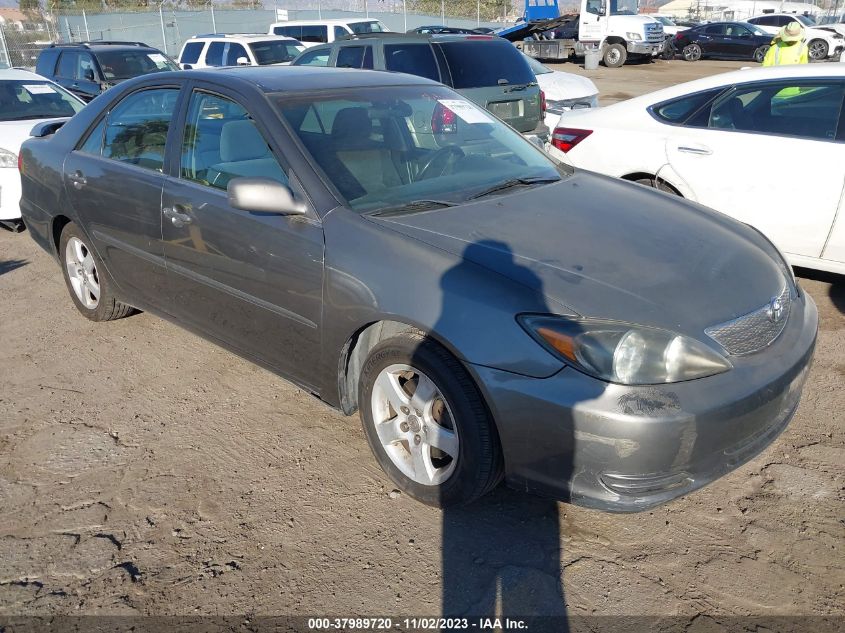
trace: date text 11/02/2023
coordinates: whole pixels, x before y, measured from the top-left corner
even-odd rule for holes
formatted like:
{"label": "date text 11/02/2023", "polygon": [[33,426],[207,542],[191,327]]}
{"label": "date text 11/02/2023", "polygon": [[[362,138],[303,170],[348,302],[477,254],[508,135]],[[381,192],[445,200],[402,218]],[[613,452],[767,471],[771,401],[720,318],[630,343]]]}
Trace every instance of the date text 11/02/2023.
{"label": "date text 11/02/2023", "polygon": [[508,618],[486,617],[469,618],[417,617],[396,619],[388,617],[336,617],[332,618],[308,618],[308,630],[376,631],[389,630],[420,631],[430,630],[437,631],[443,629],[454,630],[504,631],[529,629],[525,620]]}

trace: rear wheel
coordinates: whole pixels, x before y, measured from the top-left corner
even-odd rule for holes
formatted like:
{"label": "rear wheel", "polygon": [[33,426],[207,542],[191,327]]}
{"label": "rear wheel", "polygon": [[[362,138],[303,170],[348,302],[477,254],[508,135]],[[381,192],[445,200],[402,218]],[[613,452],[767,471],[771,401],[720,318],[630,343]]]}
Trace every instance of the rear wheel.
{"label": "rear wheel", "polygon": [[609,68],[617,68],[623,66],[627,58],[627,50],[622,44],[616,43],[608,45],[605,49],[602,60],[605,66]]}
{"label": "rear wheel", "polygon": [[397,487],[415,499],[431,506],[444,507],[466,504],[482,496],[498,484],[502,475],[502,459],[497,434],[478,390],[462,365],[441,346],[417,332],[408,332],[379,343],[371,352],[362,369],[359,384],[359,406],[363,427],[372,451],[380,465]]}
{"label": "rear wheel", "polygon": [[63,275],[72,299],[78,310],[87,318],[93,321],[108,321],[124,317],[134,312],[133,308],[116,300],[112,292],[110,282],[103,272],[100,262],[88,245],[88,240],[74,223],[68,223],[62,231],[59,244]]}
{"label": "rear wheel", "polygon": [[662,180],[655,178],[641,178],[633,181],[659,190],[674,195],[680,195],[677,191],[667,184]]}
{"label": "rear wheel", "polygon": [[759,63],[763,63],[765,57],[770,47],[769,45],[762,45],[755,50],[753,54],[753,58],[755,62]]}
{"label": "rear wheel", "polygon": [[691,43],[683,48],[683,56],[686,61],[697,61],[701,59],[702,55],[702,51],[701,46],[695,43]]}
{"label": "rear wheel", "polygon": [[808,47],[809,58],[818,61],[826,59],[828,57],[829,49],[828,43],[821,39],[816,39],[809,42]]}

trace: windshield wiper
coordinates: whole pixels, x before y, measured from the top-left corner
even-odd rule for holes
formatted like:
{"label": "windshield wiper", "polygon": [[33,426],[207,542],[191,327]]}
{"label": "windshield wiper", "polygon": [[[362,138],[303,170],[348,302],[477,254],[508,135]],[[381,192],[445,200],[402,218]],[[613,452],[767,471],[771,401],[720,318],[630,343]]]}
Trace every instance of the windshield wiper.
{"label": "windshield wiper", "polygon": [[531,178],[521,178],[511,179],[495,185],[471,196],[466,200],[474,200],[488,195],[515,187],[522,186],[528,186],[540,184],[545,184],[560,181],[560,178],[540,177],[535,177]]}
{"label": "windshield wiper", "polygon": [[452,207],[458,203],[443,200],[429,199],[419,199],[403,204],[379,209],[368,214],[372,216],[385,216],[402,214],[439,208]]}

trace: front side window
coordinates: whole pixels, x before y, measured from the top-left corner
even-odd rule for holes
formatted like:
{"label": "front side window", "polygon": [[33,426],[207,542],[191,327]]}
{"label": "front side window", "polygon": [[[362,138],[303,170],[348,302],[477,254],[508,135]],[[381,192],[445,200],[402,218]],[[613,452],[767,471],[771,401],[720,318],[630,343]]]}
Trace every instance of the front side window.
{"label": "front side window", "polygon": [[726,28],[724,24],[716,24],[705,27],[705,34],[712,36],[721,36],[726,34]]}
{"label": "front side window", "polygon": [[88,81],[96,81],[96,72],[93,57],[89,54],[85,53],[81,53],[78,58],[79,59],[79,63],[76,75],[78,79]]}
{"label": "front side window", "polygon": [[258,65],[266,65],[288,63],[292,61],[305,48],[296,42],[288,40],[268,40],[270,41],[254,42],[249,44]]}
{"label": "front side window", "polygon": [[71,117],[85,106],[78,99],[57,85],[41,80],[34,80],[8,80],[0,81],[0,121],[14,121],[43,119],[59,117]]}
{"label": "front side window", "polygon": [[309,50],[298,57],[293,65],[300,66],[327,66],[331,51],[330,49],[319,49],[315,50]]}
{"label": "front side window", "polygon": [[452,78],[455,89],[464,89],[505,85],[522,85],[535,82],[536,78],[518,50],[507,41],[496,38],[495,40],[446,42],[437,44],[442,50],[446,58]]}
{"label": "front side window", "polygon": [[102,155],[107,158],[149,169],[160,171],[163,169],[167,134],[170,126],[179,92],[177,88],[162,88],[141,91],[129,95],[114,107],[107,118]]}
{"label": "front side window", "polygon": [[610,14],[613,15],[636,15],[638,12],[638,0],[610,0],[609,4]]}
{"label": "front side window", "polygon": [[385,44],[384,49],[386,70],[420,76],[440,82],[440,74],[433,50],[429,44],[421,43],[419,44]]}
{"label": "front side window", "polygon": [[325,43],[328,41],[327,28],[325,25],[307,25],[302,27],[302,34],[298,39],[303,42]]}
{"label": "front side window", "polygon": [[215,41],[210,44],[206,56],[206,65],[218,67],[223,65],[223,55],[225,47],[225,42]]}
{"label": "front side window", "polygon": [[280,35],[290,37],[296,39],[300,39],[302,34],[302,26],[278,26],[273,29],[273,34]]}
{"label": "front side window", "polygon": [[722,96],[696,116],[692,124],[713,129],[749,132],[831,141],[835,140],[845,91],[845,82],[834,80],[805,81],[794,80],[771,82],[742,86]]}
{"label": "front side window", "polygon": [[229,43],[228,50],[226,57],[226,66],[233,66],[238,65],[238,60],[242,58],[246,59],[248,64],[249,60],[247,52],[243,45],[236,43]]}
{"label": "front side window", "polygon": [[197,91],[191,96],[186,127],[183,136],[180,173],[182,178],[215,188],[225,190],[232,179],[238,177],[258,177],[269,178],[287,185],[288,179],[272,152],[268,144],[245,109],[240,104],[221,96]]}
{"label": "front side window", "polygon": [[98,60],[106,80],[123,80],[146,74],[157,72],[179,70],[178,66],[169,59],[162,53],[156,51],[122,50],[106,51],[97,53]]}
{"label": "front side window", "polygon": [[305,96],[273,95],[281,113],[327,178],[355,211],[367,212],[405,205],[420,200],[462,202],[484,193],[490,188],[513,179],[526,179],[527,186],[538,186],[561,179],[569,171],[553,161],[514,130],[471,102],[445,87],[431,86],[404,86],[338,90]]}
{"label": "front side window", "polygon": [[185,45],[180,58],[180,62],[184,64],[194,64],[199,60],[204,44],[203,42],[190,42]]}
{"label": "front side window", "polygon": [[349,31],[341,26],[334,26],[333,32],[335,37],[333,38],[338,39],[349,35]]}

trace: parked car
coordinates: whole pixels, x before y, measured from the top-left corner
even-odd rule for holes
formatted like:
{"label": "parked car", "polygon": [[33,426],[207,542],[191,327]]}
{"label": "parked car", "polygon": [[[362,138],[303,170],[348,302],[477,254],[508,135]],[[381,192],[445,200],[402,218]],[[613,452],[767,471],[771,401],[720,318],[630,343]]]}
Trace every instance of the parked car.
{"label": "parked car", "polygon": [[327,19],[290,21],[278,22],[271,25],[268,33],[290,37],[298,40],[307,47],[323,43],[330,43],[342,37],[350,35],[389,32],[389,29],[378,20],[366,18],[368,19]]}
{"label": "parked car", "polygon": [[675,197],[559,164],[479,106],[444,85],[409,74],[327,69],[243,67],[173,73],[128,81],[79,113],[55,134],[27,140],[21,154],[22,212],[33,239],[58,259],[74,305],[93,322],[126,316],[136,308],[158,313],[288,378],[346,414],[360,410],[365,434],[380,465],[400,489],[424,503],[443,507],[473,501],[505,479],[512,486],[614,511],[638,511],[699,488],[758,453],[782,431],[796,409],[813,352],[818,318],[812,299],[798,288],[786,262],[762,235],[750,227]]}
{"label": "parked car", "polygon": [[521,52],[508,42],[496,36],[474,35],[450,35],[436,36],[392,33],[388,35],[373,34],[348,37],[333,44],[312,48],[304,52],[292,62],[292,66],[309,65],[325,65],[337,67],[385,70],[411,74],[435,80],[451,87],[505,121],[522,133],[529,134],[541,144],[548,139],[549,131],[543,122],[541,93],[536,78]]}
{"label": "parked car", "polygon": [[747,59],[762,63],[772,41],[772,36],[756,26],[741,22],[714,22],[678,32],[672,40],[673,48],[688,61],[695,61],[705,58],[734,59]]}
{"label": "parked car", "polygon": [[658,187],[713,208],[753,226],[765,233],[786,255],[791,264],[845,274],[845,221],[843,191],[845,184],[845,132],[842,105],[845,98],[845,68],[839,63],[739,70],[680,85],[594,111],[573,111],[562,115],[553,136],[554,153],[576,166]]}
{"label": "parked car", "polygon": [[819,61],[832,57],[838,58],[845,48],[845,38],[841,34],[815,28],[815,23],[811,18],[798,14],[781,14],[773,13],[750,18],[746,22],[756,25],[772,35],[777,34],[782,27],[793,21],[799,21],[805,28],[805,38],[808,48],[808,53],[811,60]]}
{"label": "parked car", "polygon": [[457,27],[452,27],[441,25],[432,25],[428,26],[421,26],[413,29],[409,29],[406,33],[429,34],[470,34],[477,33],[477,30]]}
{"label": "parked car", "polygon": [[668,36],[673,37],[686,27],[676,22],[673,17],[667,15],[653,14],[647,14],[652,18],[660,22],[663,26],[664,34]]}
{"label": "parked car", "polygon": [[525,59],[536,78],[545,100],[544,124],[550,129],[554,129],[560,116],[563,112],[578,108],[591,108],[598,107],[598,89],[591,79],[576,74],[553,70],[534,59],[523,54]]}
{"label": "parked car", "polygon": [[261,34],[212,34],[194,36],[183,44],[178,60],[182,69],[246,65],[287,65],[306,47],[300,42],[290,37]]}
{"label": "parked car", "polygon": [[826,22],[824,23],[817,24],[814,28],[827,31],[845,36],[845,22]]}
{"label": "parked car", "polygon": [[91,100],[106,89],[123,81],[140,75],[178,69],[178,65],[160,50],[140,42],[104,41],[93,41],[71,44],[52,44],[40,52],[36,64],[36,73],[54,81],[87,102]]}
{"label": "parked car", "polygon": [[53,82],[31,72],[18,69],[1,69],[0,74],[0,157],[0,225],[16,232],[23,229],[19,204],[21,190],[18,169],[18,155],[22,142],[28,138],[33,125],[47,121],[63,120],[81,110],[85,103]]}

